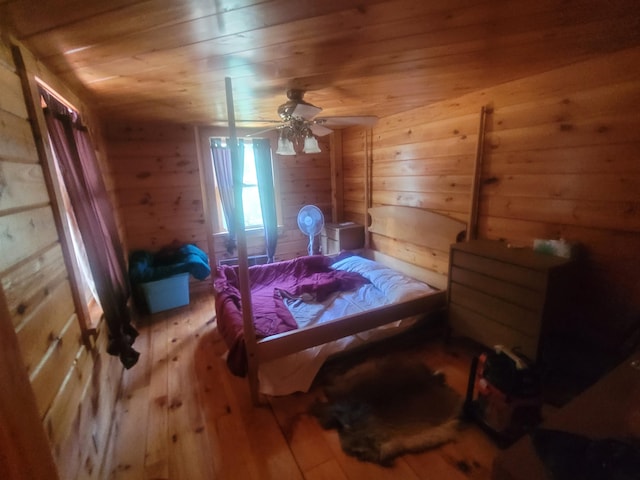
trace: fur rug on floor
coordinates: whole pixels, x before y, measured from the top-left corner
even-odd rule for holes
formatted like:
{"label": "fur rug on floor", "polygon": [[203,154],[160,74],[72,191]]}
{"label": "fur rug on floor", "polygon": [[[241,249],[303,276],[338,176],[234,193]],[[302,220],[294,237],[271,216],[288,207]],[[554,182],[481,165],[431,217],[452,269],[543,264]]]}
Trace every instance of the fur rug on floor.
{"label": "fur rug on floor", "polygon": [[311,410],[325,429],[334,428],[338,430],[342,447],[346,453],[362,460],[389,466],[397,456],[405,453],[421,451],[441,445],[454,439],[459,427],[458,417],[461,412],[462,398],[447,385],[443,374],[432,371],[418,359],[407,355],[394,354],[379,358],[373,358],[342,372],[327,373],[322,383],[327,402],[317,402]]}

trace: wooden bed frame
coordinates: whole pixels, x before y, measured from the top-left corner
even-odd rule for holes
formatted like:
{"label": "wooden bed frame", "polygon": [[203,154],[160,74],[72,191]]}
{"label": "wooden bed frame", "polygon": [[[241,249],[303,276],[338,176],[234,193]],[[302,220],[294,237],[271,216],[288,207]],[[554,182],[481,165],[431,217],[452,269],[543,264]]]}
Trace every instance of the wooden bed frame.
{"label": "wooden bed frame", "polygon": [[[443,255],[448,261],[450,245],[460,240],[466,229],[466,223],[451,217],[419,208],[399,206],[380,206],[367,209],[372,221],[365,239],[365,256],[378,262],[438,288],[440,292],[412,300],[370,310],[362,314],[346,316],[316,326],[299,329],[257,340],[254,327],[249,280],[242,194],[242,180],[238,170],[233,167],[239,278],[245,343],[247,355],[248,377],[252,401],[256,405],[260,403],[258,376],[259,363],[275,359],[314,346],[319,345],[410,316],[434,311],[446,305],[446,277],[448,270],[438,272],[423,268],[370,249],[372,233],[389,238],[401,245],[407,243],[418,246],[418,250]],[[238,165],[237,138],[232,83],[231,78],[226,77],[225,84],[232,165]],[[369,185],[371,156],[366,161],[365,204],[370,207],[371,199]],[[202,162],[203,155],[200,151],[198,155]],[[205,204],[205,213],[209,216]],[[198,149],[200,143],[197,137]],[[203,189],[209,186],[205,183]]]}
{"label": "wooden bed frame", "polygon": [[[244,337],[246,346],[248,367],[248,377],[252,399],[256,405],[259,401],[258,367],[262,363],[373,328],[378,327],[409,316],[432,312],[444,307],[446,303],[446,275],[410,264],[372,250],[363,250],[364,256],[440,289],[437,293],[404,302],[381,307],[359,314],[343,317],[315,326],[302,328],[260,339],[256,338],[252,317],[247,321],[244,314],[245,303],[250,305],[250,292],[241,287],[244,327]],[[417,208],[397,206],[382,206],[369,209],[372,220],[369,232],[383,235],[401,243],[407,242],[448,257],[449,246],[457,241],[465,228],[465,223],[447,216]]]}

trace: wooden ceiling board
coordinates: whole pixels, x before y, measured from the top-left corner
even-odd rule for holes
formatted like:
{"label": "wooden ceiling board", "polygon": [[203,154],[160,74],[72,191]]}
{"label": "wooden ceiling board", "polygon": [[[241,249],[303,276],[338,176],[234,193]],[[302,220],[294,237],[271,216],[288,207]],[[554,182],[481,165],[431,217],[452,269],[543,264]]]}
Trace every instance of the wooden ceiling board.
{"label": "wooden ceiling board", "polygon": [[226,118],[224,77],[233,78],[236,117],[263,126],[265,120],[277,119],[276,108],[286,100],[285,89],[293,87],[308,89],[306,100],[324,109],[321,115],[375,115],[383,117],[566,65],[603,53],[640,45],[640,2],[629,0],[536,0],[452,0],[445,2],[418,0],[191,0],[14,0],[0,3],[0,16],[5,27],[54,73],[76,91],[100,115],[135,121],[163,120],[203,124],[223,124]]}

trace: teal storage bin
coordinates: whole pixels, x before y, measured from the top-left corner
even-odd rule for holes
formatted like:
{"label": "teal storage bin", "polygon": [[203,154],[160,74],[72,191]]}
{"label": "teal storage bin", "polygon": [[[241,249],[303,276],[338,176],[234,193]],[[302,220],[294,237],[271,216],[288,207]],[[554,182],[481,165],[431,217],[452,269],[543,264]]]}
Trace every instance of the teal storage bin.
{"label": "teal storage bin", "polygon": [[183,273],[160,280],[140,284],[150,313],[154,313],[186,305],[190,303],[189,294],[189,273]]}

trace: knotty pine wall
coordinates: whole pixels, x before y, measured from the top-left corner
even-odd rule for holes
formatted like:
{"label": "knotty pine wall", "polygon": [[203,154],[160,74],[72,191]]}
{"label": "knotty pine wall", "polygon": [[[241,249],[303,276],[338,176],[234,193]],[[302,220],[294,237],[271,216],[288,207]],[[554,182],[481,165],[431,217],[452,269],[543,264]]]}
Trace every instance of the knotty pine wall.
{"label": "knotty pine wall", "polygon": [[[207,252],[207,230],[205,222],[194,126],[164,123],[140,125],[110,125],[106,127],[107,151],[114,177],[120,214],[123,221],[128,251],[140,249],[155,251],[174,242],[195,244]],[[331,218],[331,193],[329,141],[326,137],[319,142],[323,153],[313,155],[279,156],[274,154],[274,172],[280,193],[282,217],[280,221],[282,228],[279,236],[276,259],[283,260],[306,254],[308,239],[300,233],[297,224],[297,213],[303,205],[314,204],[323,210],[328,220]],[[249,255],[265,254],[265,245],[263,235],[248,234],[247,241]],[[235,257],[238,253],[228,254],[224,246],[225,234],[214,235],[215,255],[217,259]],[[226,129],[214,129],[207,132],[217,136],[225,136]],[[210,161],[210,151],[204,150],[205,160]],[[274,153],[278,141],[275,136],[272,141]]]}
{"label": "knotty pine wall", "polygon": [[[300,232],[297,222],[297,216],[300,209],[305,205],[312,204],[321,209],[327,222],[332,221],[332,196],[331,179],[330,136],[317,138],[322,152],[317,154],[301,154],[294,156],[285,156],[275,155],[275,164],[277,165],[282,211],[283,234],[279,238],[279,245],[276,256],[281,255],[280,259],[288,259],[308,254],[309,238]],[[275,143],[272,139],[272,149],[275,153]]]}
{"label": "knotty pine wall", "polygon": [[[0,385],[0,403],[2,407],[2,439],[9,440],[10,446],[0,440],[3,461],[9,459],[16,471],[1,478],[57,478],[54,463],[61,479],[101,479],[101,470],[110,435],[112,422],[111,414],[116,400],[122,369],[118,360],[105,353],[107,334],[104,326],[99,327],[97,339],[90,344],[83,341],[71,291],[70,275],[62,254],[60,239],[56,226],[52,197],[46,183],[42,160],[38,156],[19,77],[8,43],[4,41],[0,43],[0,239],[1,322],[0,351],[14,353],[12,362],[3,361],[3,374],[12,379],[9,385]],[[24,56],[30,75],[35,73],[60,91],[65,91],[23,50]],[[22,437],[26,437],[28,455],[24,459],[4,454],[14,448],[20,448]],[[81,106],[79,100],[65,90],[68,99]],[[19,430],[8,430],[16,420]]]}
{"label": "knotty pine wall", "polygon": [[113,173],[119,210],[124,226],[127,247],[129,251],[140,249],[155,251],[174,242],[193,243],[202,248],[206,241],[198,164],[192,127],[177,124],[124,125],[107,123],[105,132],[109,162]]}
{"label": "knotty pine wall", "polygon": [[[479,238],[504,239],[512,244],[531,246],[534,238],[561,238],[582,244],[588,256],[580,286],[583,305],[576,305],[575,318],[570,319],[577,335],[585,334],[591,339],[606,344],[620,341],[626,324],[637,319],[640,311],[640,113],[640,79],[634,66],[640,63],[640,48],[632,48],[487,89],[384,119],[372,130],[372,204],[407,205],[432,209],[464,220],[468,216],[481,106],[488,105],[493,111],[487,116],[479,210]],[[367,132],[350,130],[344,133],[344,216],[346,220],[361,221],[365,212],[363,190]],[[373,235],[372,246],[380,251],[417,263],[431,263],[431,258],[385,237]]]}

